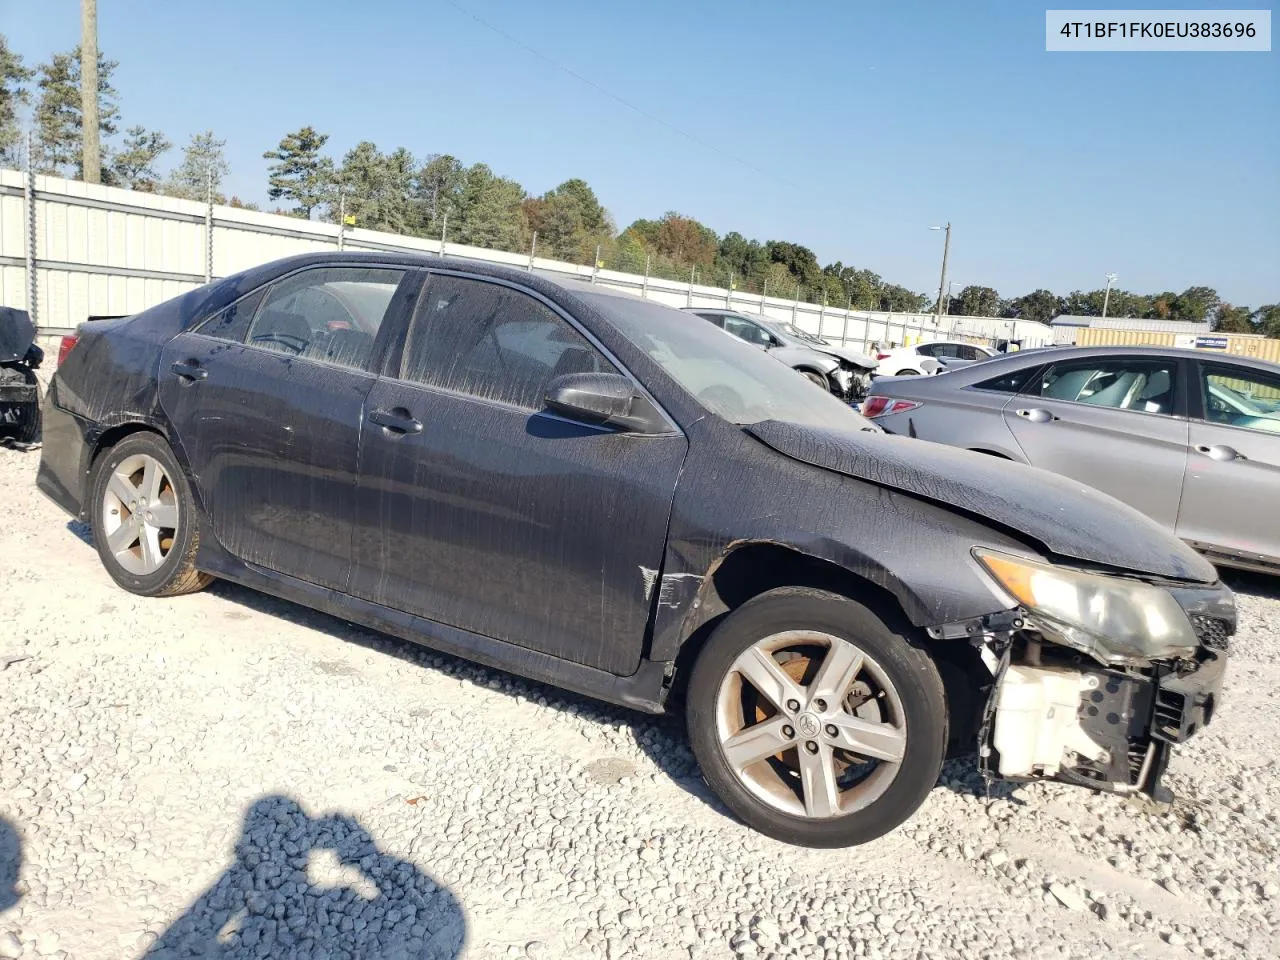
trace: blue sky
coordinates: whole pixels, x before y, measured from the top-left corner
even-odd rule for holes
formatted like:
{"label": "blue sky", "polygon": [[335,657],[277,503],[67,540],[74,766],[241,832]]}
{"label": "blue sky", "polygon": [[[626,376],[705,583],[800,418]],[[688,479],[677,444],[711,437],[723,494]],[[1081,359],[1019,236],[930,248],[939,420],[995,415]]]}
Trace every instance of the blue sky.
{"label": "blue sky", "polygon": [[[178,144],[207,127],[228,141],[231,193],[265,203],[267,161],[260,156],[286,133],[308,123],[327,133],[336,158],[361,139],[485,163],[537,194],[575,175],[588,181],[620,225],[672,209],[698,218],[717,231],[807,244],[821,260],[867,267],[918,291],[936,290],[942,238],[927,227],[950,219],[954,226],[949,276],[961,284],[987,283],[1009,297],[1043,285],[1060,293],[1102,287],[1107,270],[1136,293],[1208,284],[1237,305],[1280,302],[1280,54],[1051,54],[1044,51],[1044,5],[1025,3],[816,2],[800,4],[707,0],[615,4],[575,0],[455,0],[336,2],[99,0],[100,48],[116,61],[123,123],[159,128]],[[0,28],[31,64],[79,42],[78,0],[0,0]],[[477,23],[464,9],[482,18],[715,150],[632,111]]]}

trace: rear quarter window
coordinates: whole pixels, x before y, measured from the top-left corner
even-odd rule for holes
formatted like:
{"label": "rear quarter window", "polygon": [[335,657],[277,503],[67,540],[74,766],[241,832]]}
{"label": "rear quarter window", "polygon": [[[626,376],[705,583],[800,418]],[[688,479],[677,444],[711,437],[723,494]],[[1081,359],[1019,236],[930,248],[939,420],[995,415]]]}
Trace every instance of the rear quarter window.
{"label": "rear quarter window", "polygon": [[977,389],[1014,394],[1022,391],[1032,379],[1040,367],[1031,367],[1008,372],[971,385],[969,389]]}

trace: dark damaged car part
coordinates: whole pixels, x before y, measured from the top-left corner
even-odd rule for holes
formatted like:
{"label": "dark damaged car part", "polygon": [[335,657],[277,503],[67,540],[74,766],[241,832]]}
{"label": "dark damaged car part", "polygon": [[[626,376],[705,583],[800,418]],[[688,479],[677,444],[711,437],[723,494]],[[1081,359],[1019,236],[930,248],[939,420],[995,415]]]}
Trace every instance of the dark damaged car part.
{"label": "dark damaged car part", "polygon": [[8,440],[19,445],[29,445],[39,440],[41,424],[41,405],[38,380],[35,372],[43,363],[43,350],[35,342],[35,329],[26,311],[0,306],[0,440]]}
{"label": "dark damaged car part", "polygon": [[128,319],[84,324],[50,385],[39,488],[74,515],[89,521],[106,570],[125,588],[147,596],[183,593],[217,575],[468,659],[653,713],[683,702],[693,747],[711,786],[750,826],[791,843],[834,847],[873,840],[910,816],[934,785],[949,742],[977,748],[990,775],[1158,795],[1169,750],[1212,718],[1235,616],[1232,597],[1203,559],[1132,509],[1060,476],[882,432],[836,397],[814,390],[767,354],[679,311],[593,285],[463,261],[396,255],[316,254],[278,261],[205,286]]}

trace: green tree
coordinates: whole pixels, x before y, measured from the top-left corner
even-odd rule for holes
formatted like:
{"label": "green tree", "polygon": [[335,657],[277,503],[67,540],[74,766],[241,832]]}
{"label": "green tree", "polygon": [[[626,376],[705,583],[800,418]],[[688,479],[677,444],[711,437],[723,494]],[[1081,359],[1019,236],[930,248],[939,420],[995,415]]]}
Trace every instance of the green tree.
{"label": "green tree", "polygon": [[413,189],[414,198],[417,209],[417,232],[433,236],[438,234],[444,217],[448,216],[457,226],[463,188],[466,182],[466,170],[458,159],[448,154],[435,154],[428,157],[416,174]]}
{"label": "green tree", "polygon": [[7,38],[0,33],[0,164],[17,164],[21,134],[18,127],[17,111],[19,107],[30,103],[30,95],[25,83],[34,77],[34,71],[26,67],[21,56],[9,48]]}
{"label": "green tree", "polygon": [[109,166],[104,172],[103,182],[109,185],[121,186],[142,192],[155,192],[159,184],[159,176],[154,166],[157,159],[173,146],[160,131],[148,131],[140,125],[127,129],[122,147],[111,156]]}
{"label": "green tree", "polygon": [[[69,53],[54,54],[48,62],[38,66],[37,86],[40,91],[34,114],[39,144],[36,159],[37,169],[41,172],[61,176],[72,170],[76,178],[83,178],[82,157],[83,125],[80,90],[80,50],[78,46]],[[118,93],[109,83],[118,63],[107,59],[99,52],[98,65],[98,94],[99,128],[103,141],[116,133],[119,113],[116,101]],[[103,151],[104,163],[108,152]]]}
{"label": "green tree", "polygon": [[172,171],[163,189],[166,194],[196,200],[204,200],[211,180],[214,202],[225,203],[225,197],[219,192],[219,187],[231,170],[224,154],[226,140],[217,140],[212,130],[192,135],[190,142],[184,149],[183,159],[177,168]]}
{"label": "green tree", "polygon": [[1190,287],[1175,298],[1172,307],[1173,319],[1200,322],[1204,321],[1220,304],[1220,298],[1216,290],[1208,287]]}
{"label": "green tree", "polygon": [[460,242],[480,247],[513,251],[523,249],[528,230],[524,209],[525,191],[520,184],[512,180],[496,176],[486,164],[478,163],[467,169],[460,200],[460,221],[457,236]]}
{"label": "green tree", "polygon": [[1255,332],[1252,323],[1250,310],[1246,307],[1235,307],[1226,302],[1218,302],[1213,324],[1213,329],[1218,332],[1226,333],[1249,334]]}
{"label": "green tree", "polygon": [[1280,304],[1263,305],[1252,313],[1251,320],[1256,332],[1272,338],[1280,338]]}
{"label": "green tree", "polygon": [[997,316],[1001,301],[998,292],[990,287],[970,285],[962,289],[952,312],[969,316]]}
{"label": "green tree", "polygon": [[1066,312],[1063,300],[1049,290],[1041,288],[1020,297],[1007,301],[1001,312],[1002,316],[1043,323],[1047,323],[1055,317]]}
{"label": "green tree", "polygon": [[613,228],[607,213],[586,181],[577,178],[566,181],[536,200],[523,205],[529,228],[538,231],[540,246],[552,256],[574,262],[587,262],[593,259],[596,246],[610,241],[613,236]]}
{"label": "green tree", "polygon": [[264,152],[263,158],[277,161],[268,167],[268,197],[273,200],[285,199],[294,202],[293,214],[304,219],[310,219],[313,213],[332,193],[335,173],[332,160],[319,154],[328,139],[328,135],[320,133],[308,125],[283,137],[276,150]]}

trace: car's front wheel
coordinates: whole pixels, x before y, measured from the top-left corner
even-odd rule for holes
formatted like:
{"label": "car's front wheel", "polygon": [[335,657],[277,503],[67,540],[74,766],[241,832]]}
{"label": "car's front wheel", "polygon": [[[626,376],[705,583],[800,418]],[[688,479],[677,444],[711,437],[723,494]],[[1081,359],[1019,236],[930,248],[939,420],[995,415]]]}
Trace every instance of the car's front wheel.
{"label": "car's front wheel", "polygon": [[106,571],[122,588],[143,596],[174,596],[200,590],[213,579],[195,568],[194,562],[199,540],[199,530],[189,485],[165,439],[153,433],[138,433],[129,436],[102,454],[95,465],[91,490],[91,522],[94,542]]}
{"label": "car's front wheel", "polygon": [[809,370],[800,370],[801,375],[811,382],[825,390],[830,390],[829,385],[826,378],[822,374]]}
{"label": "car's front wheel", "polygon": [[947,720],[944,686],[932,660],[867,606],[825,591],[785,587],[762,594],[735,610],[717,627],[696,662],[688,689],[687,714],[691,743],[707,781],[733,812],[754,829],[785,842],[814,847],[850,846],[878,838],[905,820],[919,807],[936,782],[946,750]]}

